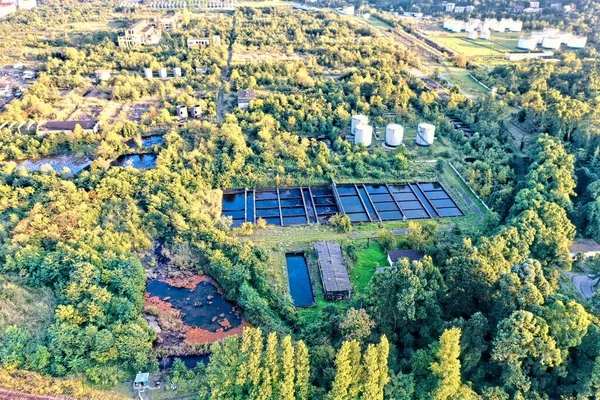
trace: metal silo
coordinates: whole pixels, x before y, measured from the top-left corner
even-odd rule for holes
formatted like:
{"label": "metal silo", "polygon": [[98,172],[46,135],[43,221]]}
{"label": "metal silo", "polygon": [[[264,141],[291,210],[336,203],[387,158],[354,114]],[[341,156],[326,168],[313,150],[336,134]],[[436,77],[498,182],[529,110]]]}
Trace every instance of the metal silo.
{"label": "metal silo", "polygon": [[355,127],[355,145],[362,145],[366,147],[370,146],[372,141],[373,131],[373,127],[365,124],[362,124]]}
{"label": "metal silo", "polygon": [[401,145],[403,140],[404,130],[404,126],[397,124],[388,124],[386,127],[386,137],[385,142],[388,146],[393,147]]}
{"label": "metal silo", "polygon": [[360,114],[352,116],[351,123],[351,133],[355,135],[355,128],[359,125],[364,124],[362,125],[367,125],[368,123],[368,117],[364,115]]}
{"label": "metal silo", "polygon": [[431,124],[427,123],[419,123],[417,129],[416,144],[423,146],[428,146],[433,144],[435,133],[435,126]]}

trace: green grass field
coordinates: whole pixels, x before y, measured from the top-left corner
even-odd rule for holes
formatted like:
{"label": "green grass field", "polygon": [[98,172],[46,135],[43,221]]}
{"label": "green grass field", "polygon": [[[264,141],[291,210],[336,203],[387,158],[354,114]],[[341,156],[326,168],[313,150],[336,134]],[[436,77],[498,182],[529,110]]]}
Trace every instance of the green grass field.
{"label": "green grass field", "polygon": [[369,19],[365,19],[361,17],[357,17],[365,21],[372,26],[378,28],[387,30],[392,28],[393,27],[386,22],[376,17],[372,16],[371,15]]}
{"label": "green grass field", "polygon": [[466,33],[459,33],[455,34],[445,33],[439,33],[434,35],[430,35],[429,38],[438,43],[449,48],[462,55],[469,57],[479,57],[502,56],[505,52],[515,50],[518,40],[518,34],[514,33],[492,34],[491,40],[469,40]]}
{"label": "green grass field", "polygon": [[386,252],[383,250],[375,240],[371,240],[369,246],[359,252],[357,256],[357,260],[354,265],[350,274],[350,276],[356,295],[360,296],[365,295],[370,281],[378,267],[383,267],[388,265]]}
{"label": "green grass field", "polygon": [[457,85],[468,93],[476,96],[489,93],[487,89],[477,82],[469,75],[469,71],[463,68],[460,68],[448,65],[448,69],[442,69],[442,75],[448,79],[453,84]]}

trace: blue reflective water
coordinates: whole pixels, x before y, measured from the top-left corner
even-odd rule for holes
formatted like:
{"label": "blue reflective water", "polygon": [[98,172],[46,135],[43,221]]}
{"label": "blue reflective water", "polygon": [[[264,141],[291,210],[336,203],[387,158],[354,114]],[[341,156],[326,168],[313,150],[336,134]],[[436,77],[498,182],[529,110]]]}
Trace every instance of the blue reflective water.
{"label": "blue reflective water", "polygon": [[312,305],[314,302],[313,294],[307,265],[304,255],[300,254],[286,254],[286,260],[289,284],[290,288],[290,294],[293,300],[294,306],[299,307],[304,307]]}
{"label": "blue reflective water", "polygon": [[116,161],[113,162],[112,166],[125,167],[130,166],[137,169],[150,169],[156,167],[157,154],[131,154],[129,155],[122,155],[118,157]]}
{"label": "blue reflective water", "polygon": [[141,141],[142,141],[142,147],[150,147],[156,145],[160,145],[162,144],[166,141],[163,135],[151,135],[151,136],[143,137]]}

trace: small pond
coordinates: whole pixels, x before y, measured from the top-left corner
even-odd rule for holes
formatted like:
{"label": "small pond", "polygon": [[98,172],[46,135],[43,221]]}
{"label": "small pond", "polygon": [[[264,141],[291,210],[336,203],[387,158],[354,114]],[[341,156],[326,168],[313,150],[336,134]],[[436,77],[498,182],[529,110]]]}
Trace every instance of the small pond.
{"label": "small pond", "polygon": [[464,160],[466,163],[475,163],[473,162],[477,161],[477,159],[473,157],[465,157]]}
{"label": "small pond", "polygon": [[241,316],[234,310],[234,305],[226,300],[218,293],[217,289],[213,284],[204,281],[197,284],[196,289],[181,288],[169,285],[168,283],[156,280],[153,280],[148,283],[146,290],[150,296],[156,296],[172,305],[172,307],[182,313],[182,321],[187,325],[193,327],[197,327],[207,331],[214,332],[228,325],[232,328],[238,327],[242,322]]}
{"label": "small pond", "polygon": [[44,165],[48,165],[56,172],[62,172],[67,167],[73,175],[77,174],[90,165],[92,160],[84,156],[74,156],[64,155],[62,156],[50,156],[34,159],[25,160],[18,162],[17,168],[23,168],[32,171],[40,171]]}
{"label": "small pond", "polygon": [[294,306],[299,307],[305,307],[310,306],[314,303],[314,299],[312,289],[307,263],[303,253],[286,253],[286,259],[288,278],[290,289],[290,294],[293,300]]}
{"label": "small pond", "polygon": [[129,155],[122,155],[117,158],[112,164],[113,166],[124,167],[130,166],[137,169],[151,169],[156,167],[157,154],[131,154]]}
{"label": "small pond", "polygon": [[169,356],[159,359],[159,363],[161,370],[168,370],[172,369],[175,359],[177,358],[181,359],[187,368],[190,369],[196,368],[197,364],[200,363],[207,365],[210,359],[210,355],[191,355],[187,356]]}

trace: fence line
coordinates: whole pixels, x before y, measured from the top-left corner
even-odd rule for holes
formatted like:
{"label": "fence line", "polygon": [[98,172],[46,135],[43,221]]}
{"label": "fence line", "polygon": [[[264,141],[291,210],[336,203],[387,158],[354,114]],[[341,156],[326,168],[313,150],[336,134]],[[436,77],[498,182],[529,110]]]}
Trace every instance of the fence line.
{"label": "fence line", "polygon": [[462,181],[476,198],[480,201],[487,210],[487,211],[491,212],[491,210],[481,198],[470,186],[458,171],[452,164],[453,163],[449,162],[448,163],[453,170]]}

